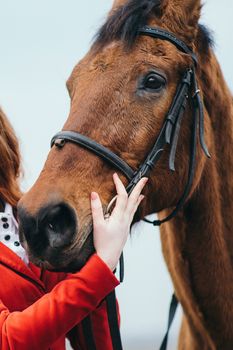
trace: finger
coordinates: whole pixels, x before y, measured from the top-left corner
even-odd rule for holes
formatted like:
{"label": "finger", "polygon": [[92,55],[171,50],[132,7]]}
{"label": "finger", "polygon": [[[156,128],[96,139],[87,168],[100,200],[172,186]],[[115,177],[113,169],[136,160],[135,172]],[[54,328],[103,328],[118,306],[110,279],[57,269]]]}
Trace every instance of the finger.
{"label": "finger", "polygon": [[126,212],[130,215],[130,214],[134,209],[137,204],[137,202],[142,191],[148,180],[148,178],[142,178],[135,187],[130,195],[128,200]]}
{"label": "finger", "polygon": [[117,174],[115,173],[113,176],[113,178],[117,193],[117,198],[115,207],[112,213],[111,217],[115,216],[119,216],[123,214],[127,205],[128,197],[125,187]]}
{"label": "finger", "polygon": [[91,206],[93,222],[94,227],[100,226],[100,225],[104,224],[104,217],[102,205],[99,195],[95,192],[92,192],[91,195]]}
{"label": "finger", "polygon": [[130,225],[133,220],[135,214],[139,206],[144,199],[145,197],[144,195],[140,195],[137,201],[135,206],[131,212],[130,215]]}

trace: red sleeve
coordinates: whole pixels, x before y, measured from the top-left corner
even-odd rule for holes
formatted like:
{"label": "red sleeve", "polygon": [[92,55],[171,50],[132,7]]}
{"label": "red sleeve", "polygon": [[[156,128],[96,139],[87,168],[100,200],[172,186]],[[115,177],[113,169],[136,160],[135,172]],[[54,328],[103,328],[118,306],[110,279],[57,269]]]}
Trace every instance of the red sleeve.
{"label": "red sleeve", "polygon": [[17,350],[36,350],[47,349],[58,339],[63,336],[91,312],[96,309],[102,299],[114,289],[119,283],[113,274],[107,266],[97,255],[93,255],[81,271],[70,276],[65,280],[56,285],[52,291],[44,296],[30,307],[21,312],[10,312],[4,305],[0,303],[0,350],[8,350],[12,349]]}

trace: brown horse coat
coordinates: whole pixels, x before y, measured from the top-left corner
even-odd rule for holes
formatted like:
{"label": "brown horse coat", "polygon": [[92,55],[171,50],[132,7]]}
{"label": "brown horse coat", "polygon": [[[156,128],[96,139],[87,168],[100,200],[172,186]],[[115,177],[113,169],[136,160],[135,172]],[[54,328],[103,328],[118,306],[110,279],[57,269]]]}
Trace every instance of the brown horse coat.
{"label": "brown horse coat", "polygon": [[[112,150],[135,168],[142,162],[158,135],[182,74],[192,63],[190,57],[180,52],[170,43],[150,38],[139,37],[135,35],[138,26],[147,24],[169,30],[191,47],[197,55],[199,64],[197,70],[198,79],[205,106],[205,135],[212,158],[207,160],[198,146],[196,172],[191,193],[183,209],[175,219],[161,227],[161,237],[165,259],[174,284],[176,294],[183,307],[184,315],[179,348],[192,350],[209,349],[220,349],[229,350],[233,348],[233,240],[232,236],[233,184],[232,176],[233,170],[233,107],[231,94],[225,82],[211,45],[211,41],[206,29],[198,24],[201,8],[201,0],[164,0],[158,1],[116,0],[105,25],[101,29],[92,48],[80,63],[75,67],[67,84],[71,99],[71,111],[63,130],[79,131]],[[66,203],[74,211],[77,225],[73,240],[69,247],[64,247],[55,258],[45,244],[40,250],[35,244],[28,245],[36,262],[42,258],[55,266],[64,268],[73,263],[78,255],[80,266],[93,250],[91,233],[91,219],[89,201],[89,193],[93,190],[98,191],[106,205],[114,194],[111,178],[114,170],[96,156],[72,144],[67,144],[62,150],[52,149],[39,179],[20,204],[22,219],[28,222],[23,226],[25,235],[30,243],[30,225],[52,206]],[[168,152],[164,153],[152,175],[146,192],[147,199],[141,209],[140,217],[157,211],[162,218],[174,206],[181,195],[187,175],[190,138],[192,103],[187,108],[181,134],[176,162],[179,166],[174,174],[168,171]],[[151,72],[157,76],[162,76],[165,82],[160,89],[148,91],[143,84]],[[45,235],[40,231],[40,242],[45,242]]]}

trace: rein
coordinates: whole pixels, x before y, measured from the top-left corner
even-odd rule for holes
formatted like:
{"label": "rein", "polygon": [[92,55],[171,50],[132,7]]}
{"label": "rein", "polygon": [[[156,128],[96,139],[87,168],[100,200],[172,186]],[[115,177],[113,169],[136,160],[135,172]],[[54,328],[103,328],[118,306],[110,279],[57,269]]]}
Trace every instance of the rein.
{"label": "rein", "polygon": [[[164,219],[151,221],[144,218],[145,222],[158,226],[174,218],[178,212],[184,205],[190,193],[195,173],[196,154],[198,134],[201,147],[206,156],[210,157],[204,138],[204,110],[203,103],[197,81],[195,68],[198,64],[197,58],[192,49],[170,32],[157,28],[153,28],[145,25],[138,30],[138,35],[143,35],[162,40],[168,41],[174,45],[182,52],[192,57],[193,65],[187,68],[179,84],[174,98],[159,134],[151,150],[143,162],[137,170],[131,168],[125,161],[110,150],[97,142],[77,132],[71,131],[61,131],[54,136],[51,141],[51,148],[54,144],[57,148],[63,148],[66,142],[71,142],[85,148],[100,157],[123,173],[129,181],[126,190],[129,195],[142,177],[148,177],[150,173],[155,167],[166,147],[170,145],[169,162],[169,169],[175,172],[175,163],[177,147],[184,113],[189,99],[192,105],[192,125],[189,158],[189,163],[188,178],[182,195],[173,211]],[[109,325],[114,350],[123,350],[118,324],[115,290],[106,297]],[[90,317],[87,317],[83,322],[83,328],[88,348],[88,350],[96,350]],[[170,306],[168,325],[167,331],[162,343],[160,350],[165,350],[167,346],[168,333],[175,314],[178,303],[177,299],[174,294]],[[120,260],[120,281],[123,282],[123,254]],[[115,202],[116,196],[110,203],[107,210],[108,215],[112,206]]]}

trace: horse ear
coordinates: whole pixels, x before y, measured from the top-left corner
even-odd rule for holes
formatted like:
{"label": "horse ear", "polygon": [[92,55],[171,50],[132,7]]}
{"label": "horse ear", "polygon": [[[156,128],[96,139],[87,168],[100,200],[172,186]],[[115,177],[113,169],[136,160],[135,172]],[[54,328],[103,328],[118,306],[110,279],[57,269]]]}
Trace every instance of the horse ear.
{"label": "horse ear", "polygon": [[[197,28],[198,21],[200,16],[201,8],[201,0],[114,0],[111,12],[117,8],[125,5],[132,9],[133,8],[141,8],[143,12],[145,8],[149,8],[152,12],[155,7],[160,8],[160,12],[163,16],[163,22],[166,26],[167,22],[171,28],[173,27],[180,26],[184,32],[188,30],[192,31]],[[158,14],[156,11],[156,18]]]}
{"label": "horse ear", "polygon": [[169,27],[173,32],[181,34],[185,37],[190,41],[194,40],[197,34],[198,26],[198,22],[200,17],[202,5],[201,7],[201,0],[162,0],[161,3],[162,3],[163,23]]}

